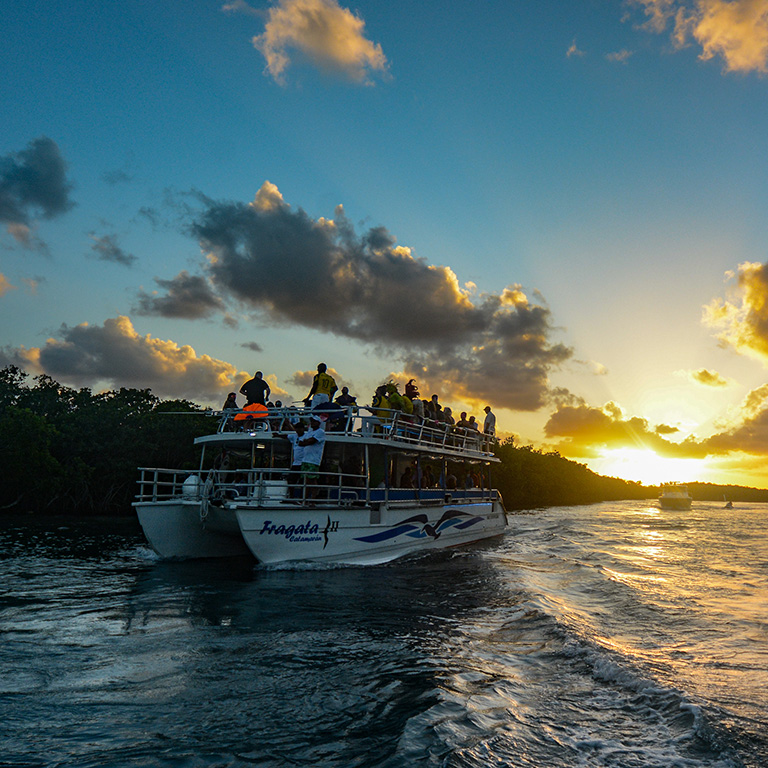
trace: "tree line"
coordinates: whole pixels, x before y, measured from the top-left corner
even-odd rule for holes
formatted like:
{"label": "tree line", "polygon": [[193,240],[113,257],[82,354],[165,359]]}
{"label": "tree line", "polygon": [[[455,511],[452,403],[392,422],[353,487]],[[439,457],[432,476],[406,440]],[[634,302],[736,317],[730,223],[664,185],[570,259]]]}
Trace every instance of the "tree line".
{"label": "tree line", "polygon": [[[14,365],[0,369],[0,511],[58,514],[130,514],[140,466],[174,469],[197,469],[199,460],[193,441],[198,436],[215,432],[218,423],[206,410],[188,400],[161,400],[148,390],[127,388],[95,394],[89,388],[73,389],[62,385],[47,375],[35,376],[30,383],[25,372]],[[554,452],[544,452],[529,446],[517,446],[510,438],[495,448],[501,463],[494,471],[493,480],[509,511],[615,500],[654,498],[659,488],[600,475]],[[692,484],[693,498],[717,500],[768,501],[768,491],[699,484]],[[184,413],[183,418],[169,414]]]}

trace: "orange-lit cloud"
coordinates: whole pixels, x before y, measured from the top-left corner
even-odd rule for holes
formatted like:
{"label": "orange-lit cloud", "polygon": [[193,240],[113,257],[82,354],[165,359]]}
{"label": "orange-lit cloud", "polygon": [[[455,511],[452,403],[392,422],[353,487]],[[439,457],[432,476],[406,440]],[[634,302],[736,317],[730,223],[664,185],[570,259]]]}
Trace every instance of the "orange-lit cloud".
{"label": "orange-lit cloud", "polygon": [[700,459],[709,456],[726,456],[730,454],[741,454],[768,457],[768,383],[750,392],[742,402],[729,427],[721,427],[721,431],[703,439],[690,437],[681,442],[670,442],[667,437],[680,431],[675,427],[667,425],[651,426],[646,419],[638,417],[625,417],[620,407],[611,402],[600,408],[583,404],[561,406],[550,417],[544,429],[547,438],[558,441],[555,446],[564,454],[571,457],[595,458],[619,449],[649,450],[662,457],[681,459]]}
{"label": "orange-lit cloud", "polygon": [[545,434],[549,439],[559,439],[558,448],[567,455],[577,457],[597,457],[607,450],[622,448],[649,449],[661,455],[674,456],[689,455],[681,452],[680,445],[668,442],[661,435],[675,433],[678,429],[665,425],[652,427],[646,419],[639,417],[626,418],[618,404],[610,402],[600,408],[584,404],[562,406],[551,415],[544,428]]}
{"label": "orange-lit cloud", "polygon": [[12,285],[8,279],[6,278],[4,274],[0,273],[0,298],[7,292],[16,288],[16,286]]}
{"label": "orange-lit cloud", "polygon": [[765,73],[768,56],[768,4],[763,0],[700,0],[696,14],[691,24],[691,34],[704,48],[700,58],[707,60],[719,55],[725,62],[725,71],[757,71]]}
{"label": "orange-lit cloud", "polygon": [[[339,74],[355,82],[369,84],[372,71],[383,75],[387,70],[387,60],[380,45],[372,42],[364,36],[365,22],[351,11],[342,7],[334,0],[278,0],[277,4],[267,11],[267,19],[263,33],[253,38],[253,44],[264,56],[267,62],[266,71],[279,83],[285,83],[285,74],[295,52],[316,66],[328,72]],[[245,11],[250,9],[242,1],[225,6],[225,10]]]}
{"label": "orange-lit cloud", "polygon": [[688,373],[690,380],[702,385],[710,387],[719,388],[727,387],[729,383],[727,379],[717,372],[702,368]]}
{"label": "orange-lit cloud", "polygon": [[103,382],[109,387],[151,388],[160,397],[182,397],[205,401],[212,399],[217,402],[225,392],[238,389],[248,375],[225,362],[206,355],[198,355],[191,346],[138,334],[127,316],[119,316],[105,321],[103,326],[83,324],[74,327],[62,326],[56,338],[49,338],[44,347],[0,351],[0,365],[15,364],[33,373],[45,373],[64,384],[90,387]]}
{"label": "orange-lit cloud", "polygon": [[739,415],[734,426],[708,438],[702,444],[710,455],[720,455],[738,452],[762,456],[768,456],[768,383],[750,392],[741,404]]}
{"label": "orange-lit cloud", "polygon": [[701,48],[700,58],[706,61],[718,56],[723,60],[725,72],[756,72],[765,73],[768,69],[768,4],[763,0],[630,0],[632,4],[641,6],[647,18],[645,28],[660,33],[671,25],[673,40],[679,48],[694,40]]}
{"label": "orange-lit cloud", "polygon": [[738,351],[746,353],[768,364],[768,265],[747,262],[739,265],[737,274],[728,273],[729,278],[736,283],[730,287],[727,298],[714,300],[704,308],[704,322],[716,330],[718,339],[723,346],[730,346]]}
{"label": "orange-lit cloud", "polygon": [[626,63],[633,54],[633,52],[626,49],[621,49],[623,50],[607,53],[606,58],[608,61],[620,63]]}

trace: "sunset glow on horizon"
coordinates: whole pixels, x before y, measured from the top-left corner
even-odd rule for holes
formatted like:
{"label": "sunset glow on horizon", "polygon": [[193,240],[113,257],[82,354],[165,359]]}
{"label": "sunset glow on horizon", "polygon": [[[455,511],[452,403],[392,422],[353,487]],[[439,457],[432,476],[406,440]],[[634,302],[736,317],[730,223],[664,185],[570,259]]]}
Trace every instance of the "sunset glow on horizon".
{"label": "sunset glow on horizon", "polygon": [[172,5],[116,6],[53,0],[44,15],[19,3],[6,9],[2,50],[0,175],[0,366],[15,365],[78,389],[151,388],[154,394],[217,407],[258,369],[263,371],[276,400],[302,399],[320,360],[365,404],[383,381],[416,379],[422,395],[478,417],[491,404],[500,434],[586,464],[596,472],[651,484],[673,480],[768,486],[768,212],[766,206],[768,111],[768,0],[617,0],[587,8],[568,2],[425,5],[318,0],[218,3],[195,0],[183,14]]}
{"label": "sunset glow on horizon", "polygon": [[658,485],[668,482],[680,481],[689,482],[702,481],[711,482],[711,472],[708,468],[706,460],[665,458],[659,456],[652,451],[639,449],[619,449],[608,452],[606,456],[590,462],[590,466],[599,474],[639,482],[644,485]]}

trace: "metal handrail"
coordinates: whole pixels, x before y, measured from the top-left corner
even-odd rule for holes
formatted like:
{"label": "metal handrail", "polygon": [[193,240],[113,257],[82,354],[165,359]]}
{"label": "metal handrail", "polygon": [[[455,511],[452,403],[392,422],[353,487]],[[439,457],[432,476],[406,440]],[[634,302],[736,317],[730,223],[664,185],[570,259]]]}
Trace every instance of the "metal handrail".
{"label": "metal handrail", "polygon": [[[439,448],[451,448],[466,451],[473,451],[486,456],[493,456],[493,447],[497,442],[495,437],[476,430],[455,426],[395,410],[353,405],[330,411],[332,420],[326,428],[330,434],[352,437],[377,437],[385,441],[396,441],[416,445]],[[220,417],[218,432],[242,431],[256,433],[291,432],[293,419],[302,419],[306,424],[311,416],[319,413],[308,408],[283,407],[268,409],[265,415],[239,422],[234,421],[235,414],[250,413],[243,409],[230,409],[214,413]]]}
{"label": "metal handrail", "polygon": [[[366,483],[366,475],[351,473],[319,472],[321,481],[315,484],[308,482],[307,472],[293,471],[282,468],[262,468],[243,470],[181,470],[150,468],[140,468],[139,491],[135,500],[140,503],[179,500],[200,502],[204,500],[223,503],[238,500],[259,505],[286,502],[351,505],[357,503],[367,504],[378,502],[390,503],[397,502],[436,503],[449,497],[453,500],[494,500],[499,492],[490,488],[447,488],[435,486],[426,488],[402,488],[390,486],[383,488],[370,488]],[[196,482],[188,483],[192,477]]]}

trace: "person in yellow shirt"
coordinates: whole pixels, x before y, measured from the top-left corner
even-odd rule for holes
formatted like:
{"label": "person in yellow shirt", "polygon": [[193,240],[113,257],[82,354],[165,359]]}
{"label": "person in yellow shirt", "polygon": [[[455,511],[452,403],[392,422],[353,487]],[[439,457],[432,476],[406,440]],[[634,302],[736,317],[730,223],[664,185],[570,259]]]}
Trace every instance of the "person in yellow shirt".
{"label": "person in yellow shirt", "polygon": [[304,403],[311,402],[312,409],[321,403],[331,402],[334,394],[337,390],[337,386],[333,377],[327,373],[327,367],[325,363],[320,363],[317,367],[317,374],[314,375],[312,387]]}

